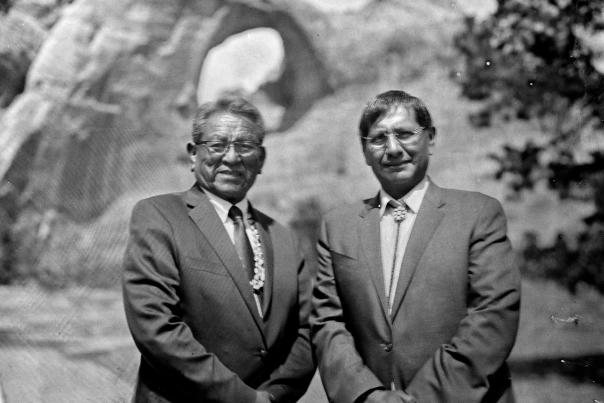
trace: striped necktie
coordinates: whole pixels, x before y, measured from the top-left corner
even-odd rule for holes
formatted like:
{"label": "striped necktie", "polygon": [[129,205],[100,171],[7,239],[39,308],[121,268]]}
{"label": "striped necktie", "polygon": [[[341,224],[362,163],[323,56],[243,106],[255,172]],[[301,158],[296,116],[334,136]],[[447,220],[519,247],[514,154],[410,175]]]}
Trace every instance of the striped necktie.
{"label": "striped necktie", "polygon": [[237,206],[233,205],[230,209],[228,215],[234,223],[234,242],[237,253],[248,276],[249,281],[254,277],[254,255],[248,238],[246,234],[242,211]]}

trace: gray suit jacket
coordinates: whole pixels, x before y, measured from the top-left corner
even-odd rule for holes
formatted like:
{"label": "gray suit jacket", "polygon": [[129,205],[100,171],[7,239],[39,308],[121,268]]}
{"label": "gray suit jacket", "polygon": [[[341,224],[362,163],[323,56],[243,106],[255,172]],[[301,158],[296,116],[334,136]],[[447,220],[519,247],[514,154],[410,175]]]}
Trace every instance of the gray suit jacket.
{"label": "gray suit jacket", "polygon": [[505,362],[514,342],[518,323],[520,295],[520,278],[506,233],[506,221],[500,204],[494,199],[478,193],[445,189],[430,183],[412,230],[403,261],[391,317],[387,313],[379,240],[379,197],[367,200],[362,203],[337,209],[325,216],[318,248],[319,270],[313,296],[313,311],[311,315],[311,331],[322,378],[330,400],[336,402],[352,402],[369,389],[380,387],[390,388],[391,383],[416,397],[420,403],[513,402],[508,371]]}
{"label": "gray suit jacket", "polygon": [[134,400],[140,402],[254,402],[256,389],[264,389],[276,396],[278,401],[294,401],[304,393],[315,370],[310,348],[308,318],[310,307],[310,282],[309,275],[290,231],[260,212],[252,210],[263,242],[267,277],[263,302],[263,319],[258,313],[247,276],[225,229],[205,194],[196,187],[185,192],[163,195],[140,201],[133,210],[130,237],[124,263],[123,293],[127,319],[133,337],[142,357]]}

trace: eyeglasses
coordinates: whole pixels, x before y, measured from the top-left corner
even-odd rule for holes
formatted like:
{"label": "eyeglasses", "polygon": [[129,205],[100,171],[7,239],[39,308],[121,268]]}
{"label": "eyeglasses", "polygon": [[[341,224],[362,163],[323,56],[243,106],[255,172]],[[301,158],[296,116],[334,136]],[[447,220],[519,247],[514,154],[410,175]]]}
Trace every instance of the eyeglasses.
{"label": "eyeglasses", "polygon": [[210,153],[217,154],[225,154],[228,150],[228,148],[232,145],[235,151],[239,156],[243,157],[250,156],[257,152],[260,148],[262,146],[258,143],[250,141],[232,141],[230,142],[215,140],[198,141],[196,144],[203,145]]}
{"label": "eyeglasses", "polygon": [[410,145],[417,141],[422,133],[425,129],[424,127],[420,127],[413,130],[397,130],[390,132],[377,133],[377,134],[371,136],[361,137],[371,147],[380,149],[385,148],[388,142],[388,137],[392,136],[396,139],[399,144],[404,145]]}

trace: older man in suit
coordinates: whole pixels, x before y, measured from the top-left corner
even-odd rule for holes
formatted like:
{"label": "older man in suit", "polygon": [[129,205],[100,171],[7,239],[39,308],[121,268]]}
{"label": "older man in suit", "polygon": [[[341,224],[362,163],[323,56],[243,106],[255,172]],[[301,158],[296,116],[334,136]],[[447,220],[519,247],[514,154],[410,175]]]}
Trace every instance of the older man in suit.
{"label": "older man in suit", "polygon": [[360,122],[361,143],[366,163],[371,167],[382,187],[376,196],[361,203],[336,209],[325,216],[318,247],[319,270],[313,296],[313,311],[311,315],[311,332],[317,355],[321,376],[330,400],[338,403],[375,402],[470,403],[513,402],[509,372],[505,362],[514,342],[518,323],[520,295],[519,275],[506,232],[506,220],[500,204],[494,199],[480,193],[440,188],[425,175],[436,135],[428,109],[421,100],[402,91],[389,91],[379,95],[366,106]]}
{"label": "older man in suit", "polygon": [[165,194],[140,201],[133,210],[130,237],[126,252],[123,287],[126,314],[131,333],[142,355],[134,402],[294,402],[304,393],[313,375],[315,367],[310,348],[308,317],[310,309],[310,279],[291,232],[251,206],[246,195],[263,165],[266,153],[262,145],[264,134],[262,119],[256,108],[242,98],[226,98],[200,106],[193,124],[192,142],[187,145],[196,182],[192,188],[181,193]]}

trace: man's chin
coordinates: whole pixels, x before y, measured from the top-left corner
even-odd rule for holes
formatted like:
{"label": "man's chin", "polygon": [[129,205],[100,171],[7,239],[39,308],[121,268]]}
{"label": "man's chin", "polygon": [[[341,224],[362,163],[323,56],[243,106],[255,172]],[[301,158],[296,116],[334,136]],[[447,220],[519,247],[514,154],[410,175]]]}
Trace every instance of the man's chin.
{"label": "man's chin", "polygon": [[401,170],[403,171],[389,172],[383,176],[383,179],[388,182],[395,184],[399,183],[400,184],[406,184],[415,180],[413,172],[406,170]]}
{"label": "man's chin", "polygon": [[243,199],[246,195],[248,189],[243,186],[239,185],[231,185],[225,184],[220,186],[215,187],[214,192],[215,194],[223,199],[233,203],[236,203]]}
{"label": "man's chin", "polygon": [[398,172],[394,173],[390,173],[387,175],[383,175],[378,178],[381,184],[384,189],[404,189],[408,190],[412,188],[420,182],[422,178],[415,175],[411,172]]}

